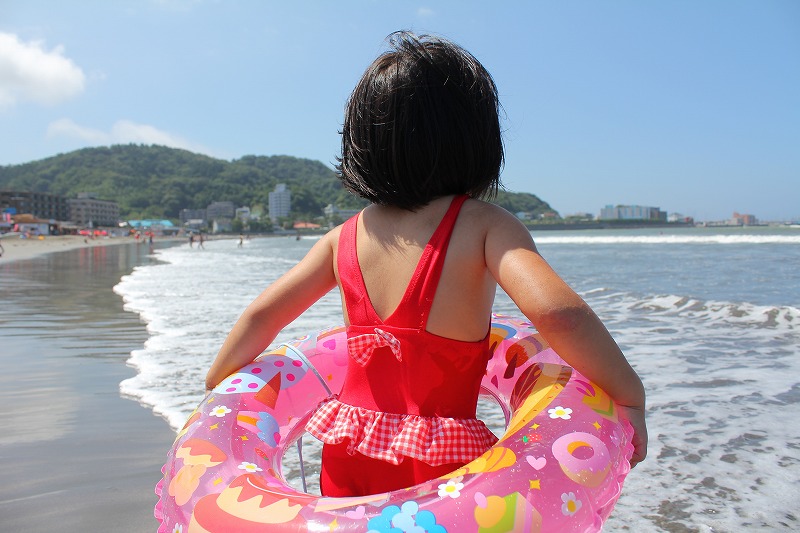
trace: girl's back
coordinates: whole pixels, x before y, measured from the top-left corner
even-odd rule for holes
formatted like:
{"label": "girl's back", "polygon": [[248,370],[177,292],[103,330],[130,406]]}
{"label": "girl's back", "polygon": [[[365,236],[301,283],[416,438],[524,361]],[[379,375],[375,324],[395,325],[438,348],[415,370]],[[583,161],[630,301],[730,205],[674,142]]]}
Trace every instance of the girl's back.
{"label": "girl's back", "polygon": [[[358,260],[370,300],[380,318],[386,319],[397,309],[425,247],[450,206],[452,197],[443,197],[416,211],[411,211],[376,205],[368,207],[359,218],[357,233]],[[429,317],[427,331],[439,336],[464,341],[477,341],[486,337],[496,284],[487,267],[484,255],[487,213],[491,211],[491,206],[475,200],[467,200],[459,213],[447,250],[443,269]]]}
{"label": "girl's back", "polygon": [[[347,372],[340,392],[319,406],[305,428],[324,443],[321,488],[325,495],[371,494],[410,485],[442,475],[478,456],[497,440],[475,414],[481,379],[489,356],[489,319],[494,283],[486,279],[483,246],[479,245],[480,226],[460,219],[467,195],[442,197],[417,210],[394,214],[394,208],[372,206],[343,225],[335,239],[335,276],[341,290],[347,326],[348,361]],[[431,327],[433,306],[438,301],[437,326]],[[458,290],[458,283],[469,285],[470,290]],[[458,320],[471,322],[466,329]],[[380,475],[364,475],[379,469]]]}
{"label": "girl's back", "polygon": [[[338,284],[360,304],[351,308],[352,324],[343,304],[348,331],[348,377],[340,399],[333,397],[312,416],[313,433],[323,440],[323,492],[332,495],[367,494],[392,490],[442,475],[473,459],[491,445],[492,434],[473,416],[484,358],[488,353],[491,308],[498,283],[551,345],[566,360],[616,399],[637,430],[635,461],[645,457],[646,433],[643,416],[644,392],[640,381],[599,319],[538,254],[529,232],[514,216],[499,207],[477,200],[497,193],[503,157],[497,89],[488,72],[469,52],[446,40],[400,32],[389,39],[391,49],[371,63],[349,98],[342,128],[342,152],[337,169],[344,187],[372,204],[358,218],[356,227],[336,228],[319,241],[300,263],[265,290],[247,309],[228,336],[206,378],[208,389],[261,352],[282,328]],[[420,311],[425,332],[392,322],[401,303],[429,240],[439,226],[455,195],[471,197],[461,208],[448,245],[438,248],[446,253],[440,277],[415,297]],[[438,375],[444,385],[475,384],[469,407],[462,396],[442,395],[430,378],[439,359],[432,354],[436,350],[444,362]],[[393,324],[395,335],[380,329],[386,319]],[[343,272],[339,271],[340,241],[347,245],[342,249]],[[407,376],[389,385],[386,378]],[[474,351],[458,344],[478,345]],[[358,260],[353,258],[353,236]]]}

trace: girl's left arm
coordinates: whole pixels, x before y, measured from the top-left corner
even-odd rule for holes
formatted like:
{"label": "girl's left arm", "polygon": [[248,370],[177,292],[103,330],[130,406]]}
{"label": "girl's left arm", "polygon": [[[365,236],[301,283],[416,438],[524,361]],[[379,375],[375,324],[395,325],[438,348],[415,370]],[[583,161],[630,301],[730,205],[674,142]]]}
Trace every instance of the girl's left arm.
{"label": "girl's left arm", "polygon": [[249,363],[257,356],[265,350],[283,328],[336,286],[333,262],[334,229],[318,241],[301,261],[267,288],[247,307],[230,332],[206,375],[206,391],[210,390],[229,375]]}

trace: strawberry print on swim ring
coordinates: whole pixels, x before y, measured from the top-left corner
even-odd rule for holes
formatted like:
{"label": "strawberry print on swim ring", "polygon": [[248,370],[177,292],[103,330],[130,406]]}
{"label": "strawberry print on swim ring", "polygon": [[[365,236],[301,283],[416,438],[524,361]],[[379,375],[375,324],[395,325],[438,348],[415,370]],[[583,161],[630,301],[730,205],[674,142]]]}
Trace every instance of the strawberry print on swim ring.
{"label": "strawberry print on swim ring", "polygon": [[500,533],[518,531],[598,531],[613,509],[630,466],[632,428],[618,416],[617,407],[605,393],[563,362],[526,320],[494,316],[490,336],[492,354],[482,384],[482,395],[499,403],[508,424],[498,443],[469,463],[445,476],[403,490],[361,497],[335,498],[312,495],[292,488],[284,479],[281,461],[287,450],[304,434],[305,423],[319,404],[340,391],[348,361],[348,339],[341,325],[272,349],[219,384],[199,405],[177,437],[156,490],[160,498],[155,510],[160,532],[209,533],[231,531],[303,532],[408,531]]}

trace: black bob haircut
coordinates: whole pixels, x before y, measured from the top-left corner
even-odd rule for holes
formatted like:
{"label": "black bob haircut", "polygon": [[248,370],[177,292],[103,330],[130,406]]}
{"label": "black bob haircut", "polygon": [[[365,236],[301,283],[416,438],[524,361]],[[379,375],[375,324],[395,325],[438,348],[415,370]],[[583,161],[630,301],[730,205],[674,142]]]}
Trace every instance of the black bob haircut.
{"label": "black bob haircut", "polygon": [[491,198],[498,192],[504,156],[499,119],[500,106],[496,86],[490,75],[475,57],[459,46],[442,38],[401,31],[391,34],[387,39],[390,49],[378,57],[367,69],[348,100],[342,131],[342,152],[336,168],[339,178],[348,190],[373,203],[414,210],[439,197],[457,194],[467,194],[474,198]]}

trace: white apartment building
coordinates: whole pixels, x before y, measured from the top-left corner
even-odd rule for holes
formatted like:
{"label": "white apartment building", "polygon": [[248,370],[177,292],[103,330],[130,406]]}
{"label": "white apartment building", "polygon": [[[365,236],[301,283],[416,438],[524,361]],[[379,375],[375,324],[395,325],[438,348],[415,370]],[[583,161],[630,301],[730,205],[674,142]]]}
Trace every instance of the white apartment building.
{"label": "white apartment building", "polygon": [[657,207],[642,206],[636,205],[608,205],[601,209],[599,220],[645,220],[666,221],[666,212],[662,211]]}
{"label": "white apartment building", "polygon": [[273,224],[277,222],[279,218],[288,216],[291,209],[291,192],[286,186],[286,184],[276,184],[274,191],[269,193],[269,216]]}

